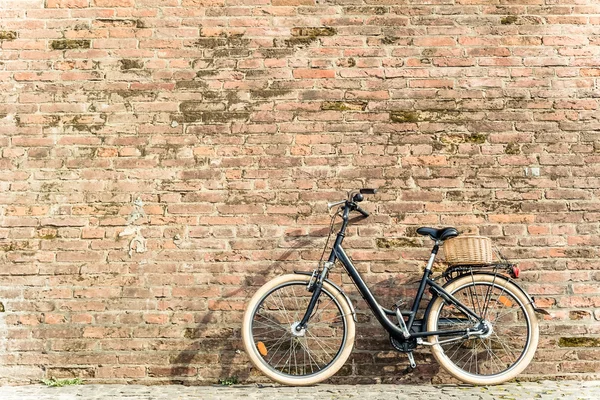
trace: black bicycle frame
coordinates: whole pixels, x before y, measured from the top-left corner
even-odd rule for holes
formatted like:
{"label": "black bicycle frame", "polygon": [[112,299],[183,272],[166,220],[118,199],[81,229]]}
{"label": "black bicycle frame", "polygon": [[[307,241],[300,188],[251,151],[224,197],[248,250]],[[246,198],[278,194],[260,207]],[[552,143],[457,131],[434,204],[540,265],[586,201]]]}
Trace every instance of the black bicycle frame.
{"label": "black bicycle frame", "polygon": [[455,305],[458,309],[479,322],[484,320],[430,278],[432,266],[438,251],[440,243],[436,241],[426,268],[420,282],[418,290],[410,311],[401,311],[401,315],[408,317],[406,326],[410,336],[406,337],[400,327],[392,322],[386,315],[397,316],[396,312],[381,306],[378,302],[345,252],[342,245],[348,223],[348,217],[354,203],[347,201],[342,214],[342,225],[334,243],[327,263],[315,285],[312,297],[304,317],[298,326],[305,326],[316,304],[321,291],[323,281],[326,277],[328,272],[328,266],[332,266],[337,259],[343,264],[347,272],[379,322],[389,334],[397,340],[402,341],[434,335],[443,336],[468,335],[468,330],[422,331],[410,332],[414,324],[417,313],[427,285],[431,292],[441,297],[447,302]]}

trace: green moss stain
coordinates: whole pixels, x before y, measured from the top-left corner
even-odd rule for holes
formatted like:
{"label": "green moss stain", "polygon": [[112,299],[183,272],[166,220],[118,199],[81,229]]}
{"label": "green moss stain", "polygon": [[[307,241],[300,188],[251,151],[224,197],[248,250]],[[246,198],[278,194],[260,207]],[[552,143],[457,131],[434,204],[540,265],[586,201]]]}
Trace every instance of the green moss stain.
{"label": "green moss stain", "polygon": [[[285,48],[264,48],[266,49],[262,49],[258,50],[258,51],[262,57],[267,58],[284,58],[292,55],[293,53],[293,49]],[[276,45],[275,42],[274,45]]]}
{"label": "green moss stain", "polygon": [[569,314],[569,319],[574,320],[580,320],[584,319],[589,318],[591,317],[591,313],[587,311],[580,310],[576,310],[574,311],[570,311]]}
{"label": "green moss stain", "polygon": [[91,41],[87,39],[79,39],[75,40],[71,39],[64,39],[60,40],[54,40],[50,43],[50,47],[54,50],[58,50],[77,49],[79,48],[84,49],[89,49],[90,47]]}
{"label": "green moss stain", "polygon": [[180,81],[176,82],[176,89],[192,89],[207,88],[208,86],[209,85],[205,82],[201,81]]}
{"label": "green moss stain", "polygon": [[331,27],[295,27],[291,29],[291,35],[297,37],[306,37],[327,36],[332,36],[337,33],[335,29]]}
{"label": "green moss stain", "polygon": [[519,144],[512,142],[510,143],[508,143],[505,149],[505,153],[511,155],[516,155],[520,154],[520,148]]}
{"label": "green moss stain", "polygon": [[445,146],[455,146],[459,144],[465,143],[478,144],[482,144],[486,142],[487,136],[484,134],[444,134],[439,137],[439,142]]}
{"label": "green moss stain", "polygon": [[250,117],[248,112],[204,112],[202,118],[203,122],[209,122],[224,123],[236,120],[246,120]]}
{"label": "green moss stain", "polygon": [[[291,29],[291,38],[285,39],[283,42],[284,46],[289,47],[297,47],[306,46],[318,40],[319,37],[334,36],[337,32],[334,28],[330,27],[295,27]],[[274,46],[279,48],[281,42],[277,39],[274,39]]]}
{"label": "green moss stain", "polygon": [[486,212],[511,213],[516,213],[521,211],[522,205],[520,201],[502,201],[500,200],[488,201],[484,201],[478,202],[475,207],[480,210]]}
{"label": "green moss stain", "polygon": [[199,78],[214,76],[218,74],[220,72],[217,70],[201,70],[196,72],[196,76]]}
{"label": "green moss stain", "polygon": [[407,227],[406,232],[406,236],[409,237],[416,237],[420,236],[417,232],[418,227]]}
{"label": "green moss stain", "polygon": [[334,101],[329,102],[324,102],[321,106],[321,110],[351,111],[365,111],[367,104],[366,102],[352,102]]}
{"label": "green moss stain", "polygon": [[17,38],[17,33],[14,31],[8,31],[0,30],[0,40],[4,40],[11,41]]}
{"label": "green moss stain", "polygon": [[113,93],[115,93],[119,96],[125,99],[126,98],[138,96],[145,96],[153,98],[157,96],[157,92],[152,91],[134,90],[118,90]]}
{"label": "green moss stain", "polygon": [[[465,120],[465,115],[463,112],[452,110],[431,111],[423,110],[398,110],[390,112],[390,119],[392,122],[403,123],[428,122],[457,123],[463,123]],[[470,142],[481,140],[481,135],[473,134],[472,139],[464,140]]]}
{"label": "green moss stain", "polygon": [[350,6],[348,7],[344,7],[345,14],[357,14],[378,15],[385,15],[388,11],[386,7],[378,6]]}
{"label": "green moss stain", "polygon": [[269,90],[252,90],[250,91],[251,97],[256,98],[261,98],[263,99],[276,97],[280,97],[290,93],[290,90],[279,89],[275,90],[271,89]]}
{"label": "green moss stain", "polygon": [[316,36],[307,36],[303,37],[295,37],[288,39],[285,40],[285,46],[290,47],[305,46],[317,41],[318,37]]}
{"label": "green moss stain", "polygon": [[234,58],[247,57],[250,55],[250,51],[248,49],[240,48],[226,48],[224,49],[216,49],[213,53],[213,57],[218,58]]}
{"label": "green moss stain", "polygon": [[247,112],[237,112],[215,111],[187,111],[182,113],[183,115],[183,120],[180,120],[175,117],[172,117],[173,120],[177,120],[179,122],[191,123],[193,122],[216,123],[225,123],[234,121],[247,120],[250,114]]}
{"label": "green moss stain", "polygon": [[43,228],[37,231],[38,238],[46,240],[51,240],[57,238],[58,234],[58,230],[51,228]]}
{"label": "green moss stain", "polygon": [[420,121],[418,112],[414,111],[392,111],[390,114],[390,120],[395,123],[415,123]]}
{"label": "green moss stain", "polygon": [[197,47],[214,49],[215,48],[247,48],[250,42],[250,40],[243,37],[243,35],[240,34],[236,35],[227,35],[216,37],[202,37],[196,40],[194,43]]}
{"label": "green moss stain", "polygon": [[225,104],[220,102],[215,102],[193,101],[184,101],[180,103],[179,110],[183,113],[190,113],[216,111],[225,111]]}
{"label": "green moss stain", "polygon": [[347,67],[347,68],[356,66],[356,61],[355,59],[350,57],[351,58],[342,58],[337,60],[336,65],[340,67]]}
{"label": "green moss stain", "polygon": [[468,143],[478,144],[482,144],[486,142],[486,135],[482,134],[473,134],[469,135],[465,135],[465,142]]}
{"label": "green moss stain", "polygon": [[518,17],[510,15],[512,16],[507,16],[502,18],[501,20],[501,24],[505,25],[514,24],[517,22],[517,18]]}
{"label": "green moss stain", "polygon": [[559,340],[559,346],[562,347],[600,347],[600,338],[582,337],[561,337]]}
{"label": "green moss stain", "polygon": [[30,249],[31,245],[28,241],[12,241],[14,242],[4,243],[0,244],[0,251],[8,252],[17,251],[21,251]]}
{"label": "green moss stain", "polygon": [[193,328],[185,328],[183,334],[184,337],[188,339],[198,338],[197,337],[197,330]]}
{"label": "green moss stain", "polygon": [[199,38],[195,43],[196,46],[203,48],[213,48],[217,47],[224,46],[227,44],[226,39],[222,38]]}
{"label": "green moss stain", "polygon": [[123,59],[119,61],[121,65],[120,67],[121,69],[122,70],[139,69],[143,68],[143,62],[140,60]]}
{"label": "green moss stain", "polygon": [[377,238],[376,243],[378,248],[387,248],[410,247],[420,247],[421,245],[417,239],[401,238],[388,239],[386,238]]}
{"label": "green moss stain", "polygon": [[145,28],[144,22],[138,19],[116,18],[99,18],[95,20],[105,25],[109,25],[117,27],[126,27]]}
{"label": "green moss stain", "polygon": [[0,312],[5,312],[5,308],[3,303],[1,301],[0,303]]}
{"label": "green moss stain", "polygon": [[395,44],[398,40],[398,38],[397,37],[389,36],[384,36],[382,39],[382,44],[387,45]]}
{"label": "green moss stain", "polygon": [[588,249],[582,248],[584,249],[566,249],[565,252],[565,256],[568,258],[594,258],[596,257],[594,249]]}

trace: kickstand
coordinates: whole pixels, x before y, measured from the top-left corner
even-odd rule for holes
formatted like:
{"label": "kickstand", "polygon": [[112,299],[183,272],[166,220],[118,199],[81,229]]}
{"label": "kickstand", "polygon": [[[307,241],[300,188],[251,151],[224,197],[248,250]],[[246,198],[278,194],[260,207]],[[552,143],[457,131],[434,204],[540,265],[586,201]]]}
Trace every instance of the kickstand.
{"label": "kickstand", "polygon": [[413,354],[412,352],[408,352],[405,354],[407,354],[411,370],[416,368],[416,365]]}

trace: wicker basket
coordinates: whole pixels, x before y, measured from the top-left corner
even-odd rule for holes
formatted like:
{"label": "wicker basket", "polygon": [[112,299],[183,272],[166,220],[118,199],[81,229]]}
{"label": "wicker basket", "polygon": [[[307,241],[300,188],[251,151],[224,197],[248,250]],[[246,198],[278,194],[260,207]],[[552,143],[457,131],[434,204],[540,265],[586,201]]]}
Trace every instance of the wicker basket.
{"label": "wicker basket", "polygon": [[494,258],[494,254],[492,250],[492,244],[490,239],[486,237],[476,236],[460,236],[446,240],[443,247],[444,248],[445,258],[447,263],[453,265],[480,265],[491,264]]}

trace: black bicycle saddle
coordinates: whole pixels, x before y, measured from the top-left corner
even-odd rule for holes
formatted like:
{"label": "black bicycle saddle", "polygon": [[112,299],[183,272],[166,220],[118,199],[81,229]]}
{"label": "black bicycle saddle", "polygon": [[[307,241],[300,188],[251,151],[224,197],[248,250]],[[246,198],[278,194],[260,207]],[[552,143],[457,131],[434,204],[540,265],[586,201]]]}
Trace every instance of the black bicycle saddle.
{"label": "black bicycle saddle", "polygon": [[449,238],[458,236],[458,232],[456,228],[450,227],[439,229],[428,227],[422,227],[417,229],[417,233],[424,236],[430,236],[434,240],[438,240],[443,241]]}

